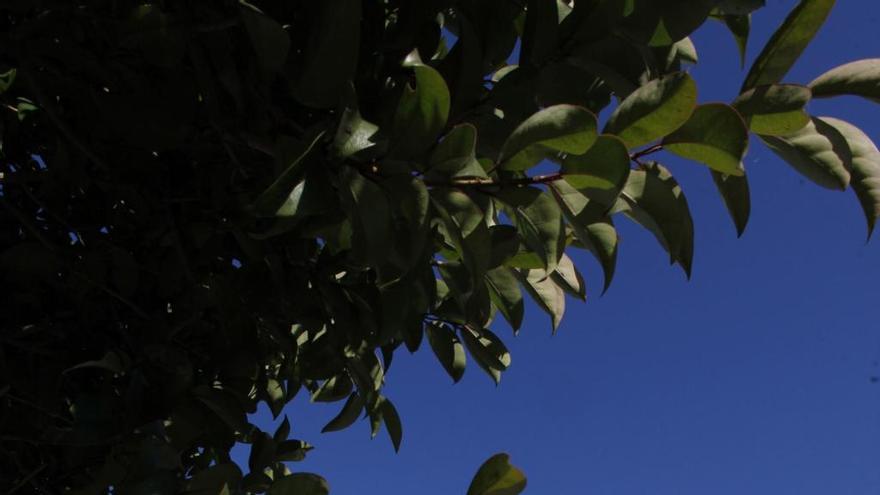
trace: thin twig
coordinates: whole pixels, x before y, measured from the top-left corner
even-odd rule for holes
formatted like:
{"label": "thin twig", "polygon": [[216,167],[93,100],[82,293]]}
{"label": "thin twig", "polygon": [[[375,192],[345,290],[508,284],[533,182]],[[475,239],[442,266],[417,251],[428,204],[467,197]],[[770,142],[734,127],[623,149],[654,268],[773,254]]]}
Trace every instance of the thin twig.
{"label": "thin twig", "polygon": [[639,159],[643,157],[663,150],[663,146],[664,145],[660,144],[655,145],[635,153],[631,155],[631,160],[640,164]]}
{"label": "thin twig", "polygon": [[476,186],[521,186],[543,184],[551,183],[565,178],[562,172],[558,173],[521,178],[503,179],[495,179],[480,177],[470,177],[454,178],[447,181],[424,180],[427,186],[438,187],[453,187]]}
{"label": "thin twig", "polygon": [[37,468],[26,476],[7,493],[7,495],[11,495],[31,481],[35,477],[48,466],[44,463]]}

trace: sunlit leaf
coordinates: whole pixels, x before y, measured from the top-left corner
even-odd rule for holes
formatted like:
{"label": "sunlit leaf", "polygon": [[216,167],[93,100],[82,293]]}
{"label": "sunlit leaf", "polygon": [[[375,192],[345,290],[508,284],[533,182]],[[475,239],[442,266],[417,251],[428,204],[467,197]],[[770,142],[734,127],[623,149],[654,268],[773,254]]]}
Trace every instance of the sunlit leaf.
{"label": "sunlit leaf", "polygon": [[434,322],[430,322],[425,328],[430,346],[437,358],[454,382],[458,382],[461,378],[464,372],[466,363],[466,358],[463,346],[454,332],[445,325]]}
{"label": "sunlit leaf", "polygon": [[781,81],[795,63],[824,23],[835,4],[835,0],[801,0],[768,42],[752,66],[742,86],[741,93],[758,86],[777,83]]}
{"label": "sunlit leaf", "polygon": [[801,130],[794,134],[780,137],[762,136],[763,142],[774,152],[804,176],[820,186],[832,189],[845,190],[850,182],[850,169],[852,161],[852,154],[844,138],[838,130],[819,119],[813,117],[811,122]]}
{"label": "sunlit leaf", "polygon": [[697,97],[696,84],[687,73],[675,73],[652,81],[640,87],[621,102],[609,119],[604,131],[619,136],[625,143],[631,149],[651,143],[671,133],[687,122],[696,107]]}
{"label": "sunlit leaf", "polygon": [[680,186],[665,167],[656,163],[651,163],[643,170],[635,170],[630,174],[628,182],[614,211],[624,213],[651,232],[669,253],[671,262],[680,264],[689,278],[691,271],[694,236],[694,227],[687,201]]}
{"label": "sunlit leaf", "polygon": [[505,454],[497,454],[485,462],[478,470],[469,487],[466,495],[517,495],[525,489],[527,483],[524,474],[517,468],[511,465],[509,455]]}
{"label": "sunlit leaf", "polygon": [[845,139],[852,154],[851,169],[851,185],[856,194],[865,214],[868,226],[868,238],[872,234],[880,213],[880,152],[870,137],[863,131],[851,124],[841,120],[829,117],[820,117],[821,121],[835,128]]}
{"label": "sunlit leaf", "polygon": [[860,96],[871,100],[880,103],[880,59],[865,59],[846,64],[833,69],[820,76],[809,84],[815,97],[821,98],[845,95],[851,95]]}
{"label": "sunlit leaf", "polygon": [[703,163],[712,169],[725,174],[738,176],[744,174],[741,164],[748,147],[748,131],[742,118],[732,107],[719,103],[698,106],[688,121],[682,126],[663,140],[664,149],[683,157]]}
{"label": "sunlit leaf", "polygon": [[804,86],[786,84],[761,86],[752,89],[737,97],[731,105],[745,118],[750,131],[760,135],[783,136],[790,135],[802,129],[809,124],[810,118],[804,109],[812,96],[810,89]]}
{"label": "sunlit leaf", "polygon": [[516,171],[526,170],[554,152],[561,152],[569,154],[583,154],[592,146],[597,137],[597,118],[585,108],[572,105],[563,104],[546,108],[536,113],[516,128],[503,145],[499,159],[502,169]]}

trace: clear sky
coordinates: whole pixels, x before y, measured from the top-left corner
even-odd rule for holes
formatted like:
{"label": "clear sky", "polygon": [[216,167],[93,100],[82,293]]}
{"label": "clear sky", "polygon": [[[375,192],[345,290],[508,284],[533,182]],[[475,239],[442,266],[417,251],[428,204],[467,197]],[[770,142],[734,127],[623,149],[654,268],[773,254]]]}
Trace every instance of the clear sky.
{"label": "clear sky", "polygon": [[[880,237],[866,246],[864,219],[853,194],[827,191],[806,181],[754,140],[745,164],[752,182],[753,218],[743,239],[738,239],[707,172],[701,165],[661,155],[681,183],[690,202],[697,230],[694,275],[689,283],[648,233],[622,219],[618,222],[623,238],[615,283],[603,298],[599,265],[581,252],[574,256],[592,289],[587,305],[570,300],[564,323],[552,338],[546,316],[530,305],[524,329],[516,339],[501,321],[495,327],[512,351],[513,363],[498,388],[473,364],[460,384],[454,386],[426,346],[412,357],[404,349],[395,356],[386,391],[403,417],[404,435],[401,452],[395,455],[385,432],[371,442],[366,420],[345,431],[321,435],[320,429],[342,405],[309,405],[304,393],[287,410],[295,435],[318,447],[295,470],[318,472],[329,479],[333,495],[379,494],[463,495],[474,470],[491,454],[505,450],[530,478],[526,494],[667,494],[880,495],[880,385],[871,380],[880,374]],[[831,67],[857,59],[880,57],[880,1],[844,0],[786,81],[805,83]],[[691,72],[700,84],[700,101],[732,101],[744,77],[732,38],[714,21],[693,35],[703,59]],[[811,103],[812,114],[836,116],[855,123],[880,142],[880,106],[854,98]],[[768,0],[768,7],[755,14],[750,62],[796,1]],[[272,430],[271,417],[263,411],[258,420],[263,429]]]}

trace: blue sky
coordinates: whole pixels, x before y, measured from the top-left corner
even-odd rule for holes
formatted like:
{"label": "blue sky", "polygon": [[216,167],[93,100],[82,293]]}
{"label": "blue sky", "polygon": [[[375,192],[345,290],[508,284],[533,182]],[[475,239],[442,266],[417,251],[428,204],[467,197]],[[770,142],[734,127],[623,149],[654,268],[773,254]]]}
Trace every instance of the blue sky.
{"label": "blue sky", "polygon": [[[513,353],[513,363],[498,388],[475,366],[469,367],[462,382],[454,386],[426,347],[412,357],[402,350],[395,358],[386,391],[402,415],[405,433],[400,454],[395,454],[384,432],[371,442],[367,421],[339,433],[318,433],[341,405],[309,405],[303,393],[287,410],[295,435],[318,447],[294,469],[320,473],[329,479],[333,495],[372,493],[437,495],[464,494],[475,468],[492,453],[506,450],[529,477],[528,494],[729,494],[880,494],[880,386],[870,379],[880,374],[880,283],[880,238],[866,245],[864,218],[852,193],[830,192],[804,180],[754,140],[746,164],[752,182],[753,218],[744,238],[738,239],[704,167],[667,156],[660,157],[681,182],[691,205],[697,230],[694,276],[688,283],[650,235],[622,219],[619,223],[623,237],[617,276],[609,292],[601,298],[601,271],[592,259],[577,252],[575,258],[592,288],[587,305],[571,300],[562,328],[551,338],[547,317],[531,305],[523,331],[515,339],[501,322],[496,327]],[[805,83],[831,67],[857,59],[879,57],[880,2],[847,0],[839,3],[830,20],[786,81]],[[709,23],[693,36],[703,60],[691,71],[700,84],[700,101],[731,101],[744,78],[733,41],[718,23]],[[810,103],[813,114],[837,116],[856,124],[880,141],[880,106],[854,98]],[[755,16],[750,62],[795,1],[770,0]],[[273,429],[265,410],[257,419],[264,429]]]}

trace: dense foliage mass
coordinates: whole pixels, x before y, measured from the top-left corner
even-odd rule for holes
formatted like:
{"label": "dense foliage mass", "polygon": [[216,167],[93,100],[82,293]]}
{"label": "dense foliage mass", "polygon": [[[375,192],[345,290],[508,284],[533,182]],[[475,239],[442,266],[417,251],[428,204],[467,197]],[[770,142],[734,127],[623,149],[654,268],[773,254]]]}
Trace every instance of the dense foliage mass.
{"label": "dense foliage mass", "polygon": [[[827,16],[834,0],[801,0],[759,56],[730,104],[701,104],[687,67],[699,58],[688,35],[705,22],[724,21],[745,54],[751,15],[762,0],[187,0],[0,0],[0,283],[0,489],[21,493],[236,493],[308,494],[328,492],[320,476],[292,471],[289,462],[303,460],[310,444],[289,438],[289,421],[273,432],[261,432],[246,416],[264,401],[277,417],[298,391],[342,406],[324,431],[340,430],[367,416],[374,435],[384,425],[397,449],[401,441],[401,419],[381,389],[395,353],[402,346],[414,353],[425,341],[455,381],[470,360],[497,381],[511,360],[502,340],[488,328],[497,315],[519,330],[526,294],[559,325],[568,295],[584,299],[584,281],[565,251],[585,248],[597,257],[610,284],[618,250],[614,220],[627,216],[654,233],[672,261],[690,272],[694,229],[685,195],[668,169],[651,158],[670,152],[707,167],[741,233],[749,216],[748,184],[742,163],[751,133],[821,187],[854,190],[872,228],[880,212],[880,153],[866,135],[843,120],[810,116],[804,109],[812,98],[851,94],[880,99],[880,61],[857,61],[832,70],[806,86],[782,81]],[[492,459],[468,495],[517,493],[525,483],[502,456]],[[247,467],[234,464],[229,450],[237,441],[252,445]],[[552,174],[534,175],[538,163],[554,163]],[[608,107],[611,115],[600,127],[596,115]]]}

